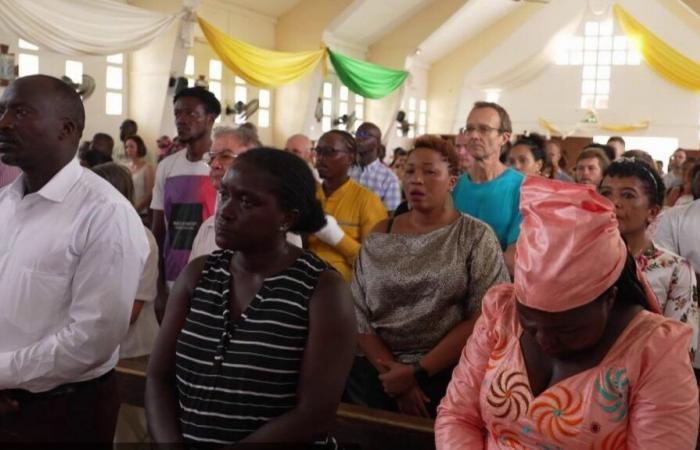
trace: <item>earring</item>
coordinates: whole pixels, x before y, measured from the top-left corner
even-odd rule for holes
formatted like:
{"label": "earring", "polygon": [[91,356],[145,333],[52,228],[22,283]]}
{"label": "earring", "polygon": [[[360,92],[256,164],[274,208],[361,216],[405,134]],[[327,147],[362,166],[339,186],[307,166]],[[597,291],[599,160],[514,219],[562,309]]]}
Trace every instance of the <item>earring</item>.
{"label": "earring", "polygon": [[282,225],[281,225],[279,229],[281,233],[282,232],[287,232],[288,228],[288,225],[284,224]]}

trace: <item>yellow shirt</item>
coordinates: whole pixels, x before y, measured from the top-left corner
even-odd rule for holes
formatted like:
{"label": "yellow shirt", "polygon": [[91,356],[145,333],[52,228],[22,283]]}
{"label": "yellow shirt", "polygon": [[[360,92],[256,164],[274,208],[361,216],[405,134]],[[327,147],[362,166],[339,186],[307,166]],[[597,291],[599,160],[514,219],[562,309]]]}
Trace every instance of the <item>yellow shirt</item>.
{"label": "yellow shirt", "polygon": [[351,279],[352,267],[359,250],[362,241],[377,223],[387,218],[387,212],[381,201],[375,194],[356,183],[351,178],[327,198],[321,185],[317,185],[317,198],[321,203],[325,214],[333,216],[345,234],[341,241],[334,247],[321,241],[314,235],[309,235],[307,248],[336,269],[348,283]]}

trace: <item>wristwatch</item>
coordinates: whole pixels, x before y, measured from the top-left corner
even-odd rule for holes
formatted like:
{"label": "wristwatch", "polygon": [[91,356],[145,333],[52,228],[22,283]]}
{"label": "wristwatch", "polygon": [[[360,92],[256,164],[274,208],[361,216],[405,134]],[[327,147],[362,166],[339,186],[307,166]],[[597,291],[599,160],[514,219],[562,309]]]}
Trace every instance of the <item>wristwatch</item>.
{"label": "wristwatch", "polygon": [[414,377],[419,384],[423,384],[428,381],[429,375],[427,371],[421,366],[419,361],[415,361],[413,364],[413,371]]}

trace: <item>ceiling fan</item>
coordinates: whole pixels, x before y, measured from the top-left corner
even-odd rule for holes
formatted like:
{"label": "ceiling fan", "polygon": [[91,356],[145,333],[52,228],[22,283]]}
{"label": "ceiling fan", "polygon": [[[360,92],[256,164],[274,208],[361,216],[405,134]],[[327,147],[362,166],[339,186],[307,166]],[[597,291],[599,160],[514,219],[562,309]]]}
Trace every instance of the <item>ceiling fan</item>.
{"label": "ceiling fan", "polygon": [[250,117],[258,111],[259,105],[259,99],[254,99],[246,103],[240,101],[236,102],[232,107],[227,105],[225,109],[225,115],[236,115],[239,122],[243,122],[247,121]]}
{"label": "ceiling fan", "polygon": [[64,75],[60,78],[63,81],[74,89],[80,96],[82,100],[86,100],[87,98],[91,96],[95,89],[96,85],[95,79],[91,76],[83,73],[82,77],[82,81],[79,83],[74,82],[70,77]]}
{"label": "ceiling fan", "polygon": [[403,110],[399,110],[397,114],[396,119],[398,128],[401,132],[404,137],[408,136],[410,128],[415,126],[407,120],[406,114]]}
{"label": "ceiling fan", "polygon": [[349,114],[344,114],[337,118],[332,121],[332,126],[335,127],[342,125],[344,125],[345,130],[349,132],[353,130],[354,125],[356,121],[356,115],[354,111],[348,115]]}

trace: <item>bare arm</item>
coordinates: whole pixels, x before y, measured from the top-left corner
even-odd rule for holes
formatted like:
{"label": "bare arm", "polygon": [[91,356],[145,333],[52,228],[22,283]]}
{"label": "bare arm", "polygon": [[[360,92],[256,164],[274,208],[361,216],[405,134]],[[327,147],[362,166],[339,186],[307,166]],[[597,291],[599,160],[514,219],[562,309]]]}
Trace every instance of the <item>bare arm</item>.
{"label": "bare arm", "polygon": [[159,272],[157,288],[157,294],[154,307],[157,319],[160,324],[163,320],[165,309],[167,302],[167,287],[165,281],[165,264],[164,257],[165,229],[164,214],[163,210],[152,209],[153,217],[152,219],[151,230],[156,240],[158,247],[158,264]]}
{"label": "bare arm", "polygon": [[440,342],[429,352],[421,358],[420,365],[432,376],[456,364],[459,360],[462,351],[469,337],[472,333],[475,325],[480,313],[475,313],[472,317],[460,323],[444,336]]}
{"label": "bare arm", "polygon": [[512,280],[514,272],[514,268],[515,250],[516,246],[515,243],[508,245],[503,254],[506,266],[509,274]]}
{"label": "bare arm", "polygon": [[147,374],[145,397],[146,412],[149,432],[154,442],[159,443],[177,443],[183,440],[181,433],[177,414],[178,404],[175,377],[175,351],[177,338],[181,330],[189,310],[189,300],[199,278],[206,258],[202,257],[190,262],[174,285],[169,301],[170,306],[166,313],[152,352],[150,356]]}
{"label": "bare arm", "polygon": [[309,334],[303,359],[297,392],[297,404],[294,409],[268,422],[241,442],[247,443],[296,442],[309,442],[328,431],[334,419],[347,376],[350,370],[353,358],[355,339],[355,323],[351,303],[345,284],[336,272],[327,271],[322,274],[309,304]]}
{"label": "bare arm", "polygon": [[137,200],[135,207],[137,211],[141,211],[146,208],[150,206],[152,198],[152,194],[155,181],[155,170],[152,164],[147,164],[144,170],[144,186],[145,184],[144,192],[144,196],[140,199]]}
{"label": "bare arm", "polygon": [[137,319],[142,309],[145,302],[140,300],[134,300],[134,303],[132,309],[130,318],[129,325],[133,325]]}

